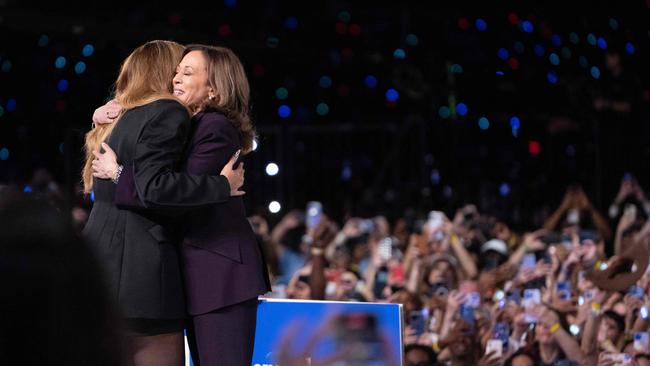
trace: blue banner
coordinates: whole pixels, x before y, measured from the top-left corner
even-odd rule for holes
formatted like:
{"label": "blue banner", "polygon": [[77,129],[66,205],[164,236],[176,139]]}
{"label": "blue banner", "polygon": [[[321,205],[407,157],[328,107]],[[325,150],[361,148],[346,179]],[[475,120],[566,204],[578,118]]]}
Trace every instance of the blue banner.
{"label": "blue banner", "polygon": [[279,366],[299,364],[320,364],[325,362],[342,366],[401,366],[403,357],[401,322],[402,305],[398,304],[285,300],[273,299],[262,299],[257,312],[257,326],[253,359],[253,366]]}

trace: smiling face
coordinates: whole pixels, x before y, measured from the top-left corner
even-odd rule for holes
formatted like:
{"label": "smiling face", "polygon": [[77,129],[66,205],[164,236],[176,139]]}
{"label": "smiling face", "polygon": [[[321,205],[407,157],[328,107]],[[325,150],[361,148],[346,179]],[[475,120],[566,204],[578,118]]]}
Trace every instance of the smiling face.
{"label": "smiling face", "polygon": [[180,99],[182,103],[195,113],[201,110],[203,105],[210,97],[214,97],[214,92],[210,86],[208,80],[208,76],[207,59],[201,51],[192,51],[184,56],[177,68],[175,76],[173,80],[173,94]]}

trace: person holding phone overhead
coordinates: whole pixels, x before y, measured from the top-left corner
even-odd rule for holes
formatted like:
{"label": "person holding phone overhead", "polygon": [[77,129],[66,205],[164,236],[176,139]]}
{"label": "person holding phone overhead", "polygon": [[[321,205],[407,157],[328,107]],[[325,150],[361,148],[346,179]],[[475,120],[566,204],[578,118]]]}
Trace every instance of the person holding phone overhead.
{"label": "person holding phone overhead", "polygon": [[[258,296],[271,290],[264,257],[246,216],[242,197],[232,197],[224,204],[207,206],[189,213],[183,220],[183,242],[181,253],[188,311],[191,317],[188,334],[194,363],[198,365],[250,365],[253,351]],[[185,171],[190,174],[210,174],[224,167],[232,154],[241,149],[245,154],[252,150],[254,134],[249,115],[249,86],[243,67],[235,54],[227,48],[198,45],[191,45],[186,48],[173,80],[174,93],[192,112],[192,139],[186,152]],[[138,197],[132,174],[138,175],[137,168],[125,167],[116,187],[115,204],[140,209],[146,205]],[[118,165],[116,155],[109,150],[95,163],[99,176]],[[168,204],[160,208],[176,210],[182,205]]]}

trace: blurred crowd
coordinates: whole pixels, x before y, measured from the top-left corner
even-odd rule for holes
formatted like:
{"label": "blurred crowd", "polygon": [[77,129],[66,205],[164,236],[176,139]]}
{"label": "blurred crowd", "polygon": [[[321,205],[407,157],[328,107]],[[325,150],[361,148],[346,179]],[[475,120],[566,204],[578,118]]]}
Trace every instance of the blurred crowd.
{"label": "blurred crowd", "polygon": [[648,302],[648,269],[647,239],[650,232],[650,203],[635,178],[626,174],[606,215],[599,213],[580,186],[569,186],[560,205],[546,220],[543,226],[527,232],[514,232],[506,222],[481,212],[475,205],[465,205],[450,213],[433,210],[419,218],[390,220],[382,216],[368,218],[348,217],[341,226],[325,215],[301,210],[290,211],[272,228],[262,215],[250,218],[259,240],[263,242],[274,282],[272,297],[300,299],[399,303],[403,305],[406,366],[437,365],[650,365]]}
{"label": "blurred crowd", "polygon": [[[650,235],[650,202],[634,176],[627,174],[622,177],[618,192],[604,214],[598,211],[580,185],[568,186],[559,206],[545,220],[542,226],[521,232],[515,230],[504,220],[486,213],[474,204],[462,205],[452,212],[433,210],[419,214],[410,212],[400,217],[345,217],[341,224],[330,218],[320,202],[310,202],[304,210],[296,209],[288,212],[272,225],[271,217],[252,215],[249,220],[265,252],[274,290],[265,297],[274,298],[396,303],[402,304],[405,353],[405,366],[443,365],[599,365],[650,365],[648,239]],[[35,172],[31,181],[23,190],[42,201],[52,203],[58,212],[71,209],[70,221],[77,233],[84,227],[90,198],[81,198],[66,208],[59,187],[45,170]],[[23,222],[12,226],[23,229],[5,232],[44,248],[47,253],[55,249],[44,243],[36,244],[23,228],[33,217],[12,217],[15,207],[3,215]],[[5,199],[19,194],[15,187],[2,186]],[[25,252],[25,247],[13,246],[4,249]]]}

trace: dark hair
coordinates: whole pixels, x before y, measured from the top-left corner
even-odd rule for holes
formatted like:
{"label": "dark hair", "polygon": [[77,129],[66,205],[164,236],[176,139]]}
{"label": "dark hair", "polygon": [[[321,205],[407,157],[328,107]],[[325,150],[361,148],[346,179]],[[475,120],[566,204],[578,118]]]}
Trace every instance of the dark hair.
{"label": "dark hair", "polygon": [[425,345],[415,344],[410,344],[405,346],[404,351],[405,355],[411,351],[416,350],[422,351],[423,352],[427,354],[429,361],[429,365],[435,365],[437,361],[437,356],[436,354],[431,347],[423,346]]}
{"label": "dark hair", "polygon": [[75,233],[69,217],[53,207],[47,201],[21,193],[0,198],[0,287],[3,293],[0,303],[0,364],[51,364],[55,359],[57,364],[110,366],[123,364],[122,349],[118,336],[119,322],[112,303],[108,297],[103,278],[98,265],[87,246]]}
{"label": "dark hair", "polygon": [[605,311],[603,315],[608,318],[612,319],[616,324],[619,331],[619,332],[623,332],[625,329],[625,321],[623,317],[617,313],[611,310],[607,310],[609,311]]}
{"label": "dark hair", "polygon": [[300,253],[301,251],[301,244],[303,239],[303,235],[304,235],[306,231],[306,227],[303,223],[297,226],[297,227],[287,230],[280,240],[281,244],[286,248],[292,250],[293,252]]}
{"label": "dark hair", "polygon": [[519,350],[513,354],[505,361],[504,366],[511,366],[513,361],[516,357],[523,356],[528,357],[534,364],[535,362],[535,358],[531,353],[526,350],[522,349]]}

